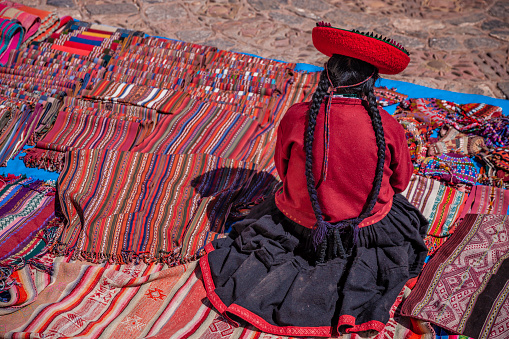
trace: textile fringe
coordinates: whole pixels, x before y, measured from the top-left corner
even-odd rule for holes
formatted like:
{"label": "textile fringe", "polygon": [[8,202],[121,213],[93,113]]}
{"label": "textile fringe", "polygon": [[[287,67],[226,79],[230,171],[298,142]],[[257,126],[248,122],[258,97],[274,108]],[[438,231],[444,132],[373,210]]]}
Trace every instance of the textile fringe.
{"label": "textile fringe", "polygon": [[31,269],[36,269],[51,275],[53,274],[53,263],[47,263],[42,261],[41,258],[49,251],[52,244],[55,240],[58,229],[63,225],[62,221],[56,218],[48,224],[50,225],[39,232],[37,236],[46,243],[46,246],[42,249],[38,255],[27,260],[23,257],[11,257],[0,264],[0,292],[7,290],[14,285],[20,285],[17,281],[11,277],[12,274],[28,265]]}
{"label": "textile fringe", "polygon": [[60,173],[63,169],[65,161],[65,153],[57,151],[41,149],[42,148],[31,148],[23,151],[27,154],[19,158],[24,162],[26,167],[33,168],[44,169],[51,172],[56,172]]}
{"label": "textile fringe", "polygon": [[124,251],[120,254],[107,254],[98,252],[78,251],[72,248],[66,248],[67,246],[59,241],[56,241],[51,247],[49,252],[57,256],[62,256],[71,261],[78,260],[87,261],[96,264],[102,264],[104,263],[124,265],[133,263],[137,265],[142,262],[146,264],[157,263],[165,264],[170,267],[186,264],[196,260],[205,254],[204,249],[198,250],[195,254],[183,257],[180,252],[182,248],[176,248],[173,252],[159,251],[158,255],[153,255],[147,252],[143,252],[137,253],[133,251]]}

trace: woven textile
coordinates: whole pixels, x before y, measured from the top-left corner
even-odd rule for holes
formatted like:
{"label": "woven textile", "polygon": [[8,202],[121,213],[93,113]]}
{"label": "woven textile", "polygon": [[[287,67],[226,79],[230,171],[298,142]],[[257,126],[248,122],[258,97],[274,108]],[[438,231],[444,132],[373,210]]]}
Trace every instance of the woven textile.
{"label": "woven textile", "polygon": [[55,217],[54,198],[55,200],[55,188],[40,181],[22,177],[0,176],[0,258],[0,262],[21,252],[25,251],[25,247],[29,245],[35,235],[49,223],[51,223]]}
{"label": "woven textile", "polygon": [[402,194],[415,206],[420,210],[430,223],[425,240],[429,255],[433,254],[447,239],[454,229],[456,224],[455,223],[461,214],[465,205],[468,196],[466,193],[445,185],[436,180],[417,175],[413,175],[407,188]]}
{"label": "woven textile", "polygon": [[428,235],[443,237],[450,235],[450,229],[455,221],[461,213],[465,205],[468,195],[465,193],[440,183],[439,181],[417,175],[413,175],[407,188],[402,194],[415,206],[420,210],[430,223],[428,230]]}
{"label": "woven textile", "polygon": [[137,140],[138,137],[144,138],[149,131],[140,121],[132,121],[120,119],[97,117],[93,115],[73,113],[61,111],[58,115],[54,125],[44,138],[37,143],[35,148],[26,150],[26,154],[23,158],[25,164],[29,167],[43,168],[47,170],[60,172],[64,165],[64,160],[65,152],[78,149],[109,149],[123,151],[130,150]]}
{"label": "woven textile", "polygon": [[[178,115],[167,116],[157,125],[153,133],[142,143],[132,150],[143,153],[176,154],[204,153],[226,158],[236,159],[250,143],[261,130],[257,121],[244,115],[225,110],[221,106],[197,101],[188,111]],[[254,159],[243,159],[249,161]]]}
{"label": "woven textile", "polygon": [[28,105],[22,105],[21,109],[14,107],[0,107],[0,119],[1,123],[0,140],[0,164],[5,164],[8,160],[17,155],[20,151],[27,143],[31,135],[35,130],[44,112],[44,108],[42,104],[37,104],[34,108]]}
{"label": "woven textile", "polygon": [[4,1],[0,4],[9,8],[15,9],[34,16],[38,17],[40,20],[40,24],[37,28],[37,30],[27,37],[24,42],[24,46],[27,46],[31,41],[36,40],[40,40],[45,39],[53,32],[58,29],[59,23],[59,19],[57,15],[53,13],[46,11],[30,7],[17,3],[9,1]]}
{"label": "woven textile", "polygon": [[82,98],[134,105],[156,110],[161,113],[173,114],[177,114],[186,109],[187,106],[193,104],[194,100],[191,99],[190,95],[182,91],[175,91],[158,88],[154,88],[143,86],[132,85],[125,83],[118,83],[106,80],[102,80],[95,85],[94,89],[85,94],[85,92]]}
{"label": "woven textile", "polygon": [[450,331],[467,335],[476,338],[507,338],[509,334],[507,324],[509,320],[509,284],[507,279],[509,272],[509,220],[506,215],[479,215],[469,214],[453,235],[440,249],[425,267],[413,292],[403,304],[402,314],[434,323]]}
{"label": "woven textile", "polygon": [[484,104],[472,104],[460,105],[446,100],[431,98],[417,98],[404,101],[396,108],[395,117],[412,117],[433,127],[433,128],[440,127],[444,125],[449,125],[460,131],[472,131],[482,129],[484,123],[492,119],[502,116],[502,110],[500,107]]}
{"label": "woven textile", "polygon": [[481,152],[476,155],[476,159],[480,161],[485,166],[480,171],[480,176],[479,180],[484,184],[489,185],[506,188],[509,188],[509,147],[499,147],[485,152]]}
{"label": "woven textile", "polygon": [[428,148],[429,142],[428,144],[429,137],[433,130],[424,123],[420,122],[413,118],[409,117],[400,117],[396,119],[404,127],[407,141],[411,156],[411,159],[414,164],[414,166],[418,166],[425,158],[427,154]]}
{"label": "woven textile", "polygon": [[509,190],[492,186],[476,185],[469,194],[465,204],[465,207],[461,214],[460,219],[464,218],[468,214],[495,214],[504,215],[508,214],[509,202]]}
{"label": "woven textile", "polygon": [[35,34],[41,25],[41,21],[39,17],[35,15],[31,14],[15,8],[11,7],[8,2],[0,3],[0,17],[8,18],[9,19],[14,19],[20,22],[25,32],[21,39],[20,43]]}
{"label": "woven textile", "polygon": [[4,66],[7,62],[11,51],[19,48],[23,39],[24,34],[24,30],[20,23],[16,20],[2,19],[4,20],[0,20],[0,29],[1,33],[0,48],[0,65]]}
{"label": "woven textile", "polygon": [[509,173],[509,147],[504,147],[506,148],[500,148],[494,149],[491,153],[492,157],[492,161],[495,166],[505,172]]}
{"label": "woven textile", "polygon": [[[211,307],[204,290],[200,272],[195,262],[171,268],[159,264],[119,265],[106,265],[98,266],[88,265],[78,262],[69,263],[56,261],[54,283],[41,292],[32,305],[8,316],[3,317],[4,325],[0,327],[0,334],[14,336],[23,335],[42,336],[55,335],[73,337],[82,335],[88,338],[193,338],[252,339],[256,338],[273,339],[273,335],[260,332],[253,327],[234,323],[224,317]],[[348,334],[340,337],[342,339],[397,339],[405,337],[424,339],[434,339],[433,330],[426,324],[396,315],[381,333]],[[408,295],[411,289],[405,286],[393,307],[393,313]],[[292,339],[281,335],[280,339]]]}
{"label": "woven textile", "polygon": [[70,254],[74,258],[81,258],[93,262],[109,261],[119,263],[143,260],[148,261],[158,260],[170,264],[177,264],[193,259],[212,235],[224,232],[224,222],[232,207],[244,205],[261,198],[271,192],[275,181],[270,175],[259,175],[252,164],[202,154],[176,155],[160,155],[145,153],[98,150],[83,150],[68,152],[64,169],[59,178],[59,194],[63,212],[68,222],[52,250],[60,255]]}
{"label": "woven textile", "polygon": [[[0,316],[4,317],[8,314],[15,313],[18,318],[21,314],[25,315],[33,310],[30,305],[38,300],[39,294],[53,281],[51,272],[38,269],[32,265],[26,265],[11,274],[10,280],[17,282],[12,284],[5,290],[0,293]],[[44,265],[52,268],[54,257],[46,253],[38,261],[40,265]],[[0,325],[0,333],[2,333],[2,326],[6,325]]]}
{"label": "woven textile", "polygon": [[396,88],[392,88],[390,89],[386,87],[375,87],[374,92],[377,98],[377,101],[380,106],[387,106],[402,102],[404,100],[408,98],[408,95],[402,94],[403,93],[398,93]]}
{"label": "woven textile", "polygon": [[10,175],[0,177],[0,292],[17,283],[13,273],[27,265],[49,272],[50,268],[39,262],[38,257],[46,252],[49,244],[53,241],[56,230],[61,224],[55,210],[55,187],[38,180]]}
{"label": "woven textile", "polygon": [[446,153],[435,156],[425,158],[422,162],[419,169],[419,173],[425,176],[440,180],[444,182],[460,185],[475,185],[478,173],[474,164],[469,157],[455,153]]}
{"label": "woven textile", "polygon": [[141,120],[147,123],[151,120],[155,124],[163,117],[167,115],[161,114],[155,110],[142,107],[109,102],[85,100],[80,98],[65,97],[62,110],[80,113],[119,119],[124,119]]}

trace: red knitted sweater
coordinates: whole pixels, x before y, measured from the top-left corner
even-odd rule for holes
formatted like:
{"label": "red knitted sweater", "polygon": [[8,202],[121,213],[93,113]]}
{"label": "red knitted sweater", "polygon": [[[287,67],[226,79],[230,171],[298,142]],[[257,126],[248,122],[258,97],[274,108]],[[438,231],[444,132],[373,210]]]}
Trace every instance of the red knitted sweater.
{"label": "red knitted sweater", "polygon": [[[322,166],[324,155],[324,119],[325,101],[322,105],[317,118],[313,148],[313,171],[317,185],[318,198],[325,220],[333,223],[360,215],[373,185],[377,159],[377,150],[374,131],[368,114],[362,100],[353,98],[333,97],[330,114],[330,146],[327,179],[322,181]],[[278,173],[283,182],[283,187],[276,193],[276,205],[287,217],[301,225],[309,228],[313,227],[316,221],[307,189],[305,170],[304,136],[310,102],[293,105],[286,113],[278,128],[275,162]],[[384,175],[378,200],[370,216],[361,223],[360,227],[376,223],[388,213],[392,205],[393,194],[404,191],[409,182],[413,169],[403,128],[391,115],[379,107],[385,136],[386,148]]]}

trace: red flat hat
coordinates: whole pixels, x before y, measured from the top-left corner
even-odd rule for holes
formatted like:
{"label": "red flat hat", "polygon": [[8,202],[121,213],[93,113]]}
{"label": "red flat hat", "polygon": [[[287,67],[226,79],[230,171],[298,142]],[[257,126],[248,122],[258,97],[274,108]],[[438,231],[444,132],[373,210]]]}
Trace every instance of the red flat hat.
{"label": "red flat hat", "polygon": [[319,22],[312,32],[313,45],[322,53],[330,57],[334,54],[339,54],[359,59],[369,63],[378,68],[380,74],[397,74],[404,70],[408,65],[410,60],[408,51],[399,44],[392,40],[370,33],[364,33],[354,30],[346,30],[333,27],[327,23]]}

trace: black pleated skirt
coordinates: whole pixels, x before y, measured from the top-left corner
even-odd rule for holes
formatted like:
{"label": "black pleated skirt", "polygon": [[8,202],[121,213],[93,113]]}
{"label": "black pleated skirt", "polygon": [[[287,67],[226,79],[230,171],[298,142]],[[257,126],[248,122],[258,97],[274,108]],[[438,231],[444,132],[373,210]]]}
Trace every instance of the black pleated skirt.
{"label": "black pleated skirt", "polygon": [[391,210],[387,216],[377,223],[360,229],[358,243],[348,259],[337,258],[321,263],[314,263],[314,251],[309,247],[311,230],[295,223],[286,217],[278,210],[272,197],[256,207],[246,219],[237,223],[228,237],[210,242],[206,247],[207,254],[199,260],[207,296],[216,309],[227,317],[234,320],[243,319],[263,331],[279,335],[298,336],[327,336],[371,330],[381,331],[389,318],[389,310],[408,279],[417,276],[420,272],[427,254],[427,249],[423,241],[428,223],[421,213],[401,195],[395,195]]}

